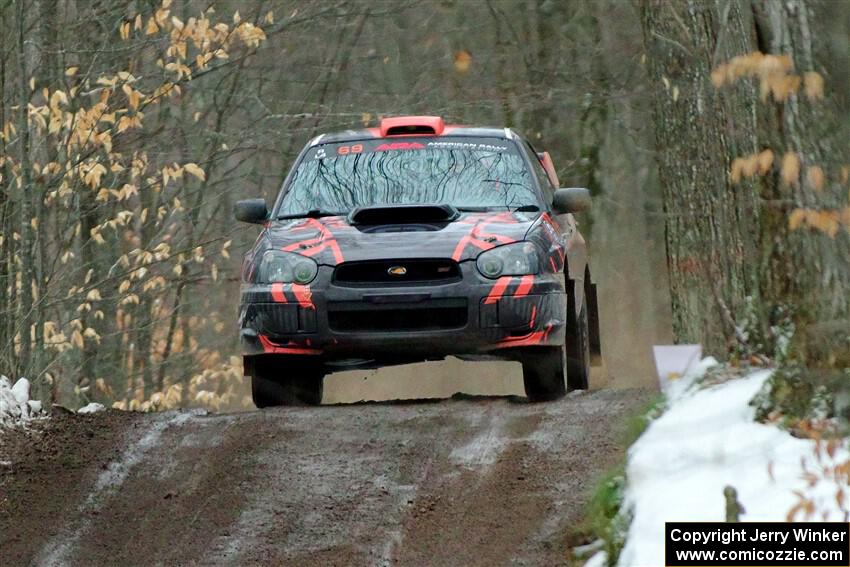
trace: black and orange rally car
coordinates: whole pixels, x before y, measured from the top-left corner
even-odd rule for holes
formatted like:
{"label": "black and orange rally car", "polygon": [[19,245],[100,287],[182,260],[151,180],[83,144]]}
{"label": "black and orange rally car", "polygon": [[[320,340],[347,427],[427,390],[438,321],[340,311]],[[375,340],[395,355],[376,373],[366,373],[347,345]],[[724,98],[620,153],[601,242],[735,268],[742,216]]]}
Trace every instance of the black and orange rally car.
{"label": "black and orange rally car", "polygon": [[310,141],[297,158],[270,210],[263,199],[242,200],[235,205],[236,219],[264,226],[243,262],[240,321],[245,373],[251,377],[256,406],[321,403],[324,375],[335,370],[376,367],[457,356],[464,359],[499,359],[521,361],[526,393],[532,402],[562,397],[567,390],[587,388],[590,360],[600,350],[595,286],[591,281],[586,247],[572,214],[589,206],[589,193],[581,188],[559,189],[551,159],[510,129],[445,125],[440,117],[418,116],[383,119],[379,127],[321,135]]}

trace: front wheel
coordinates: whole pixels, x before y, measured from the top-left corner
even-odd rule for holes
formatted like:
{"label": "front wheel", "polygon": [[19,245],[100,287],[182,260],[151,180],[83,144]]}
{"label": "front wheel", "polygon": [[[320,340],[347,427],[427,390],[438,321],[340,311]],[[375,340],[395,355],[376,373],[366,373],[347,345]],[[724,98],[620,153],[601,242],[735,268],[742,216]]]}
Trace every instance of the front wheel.
{"label": "front wheel", "polygon": [[566,349],[562,346],[557,347],[541,347],[531,350],[525,354],[522,360],[523,379],[526,395],[531,402],[539,402],[556,400],[566,395],[566,383],[565,378],[566,364]]}
{"label": "front wheel", "polygon": [[324,372],[320,366],[305,364],[290,364],[286,362],[278,363],[276,361],[260,360],[255,362],[251,371],[252,395],[255,406],[259,408],[282,406],[320,405],[322,399]]}
{"label": "front wheel", "polygon": [[562,346],[550,347],[542,347],[532,350],[525,354],[522,361],[523,377],[526,395],[532,402],[549,401],[561,398],[569,391],[588,389],[591,363],[589,323],[586,303],[582,308],[578,316],[575,315],[574,298],[569,296],[567,310],[568,314],[566,344]]}

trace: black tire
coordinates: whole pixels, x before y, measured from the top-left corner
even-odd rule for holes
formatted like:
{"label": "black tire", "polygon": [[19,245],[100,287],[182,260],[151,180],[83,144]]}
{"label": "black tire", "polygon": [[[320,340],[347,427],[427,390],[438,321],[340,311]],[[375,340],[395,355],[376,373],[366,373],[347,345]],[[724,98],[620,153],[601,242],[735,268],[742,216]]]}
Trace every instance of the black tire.
{"label": "black tire", "polygon": [[566,367],[566,348],[562,347],[542,347],[530,350],[525,354],[522,360],[522,365],[524,386],[527,398],[532,402],[552,401],[563,397],[566,393],[565,371]]}
{"label": "black tire", "polygon": [[313,365],[274,364],[266,361],[257,361],[251,373],[252,389],[252,395],[255,406],[261,408],[280,406],[320,405],[322,398],[324,373],[322,369]]}
{"label": "black tire", "polygon": [[571,297],[568,301],[568,320],[566,352],[567,366],[567,391],[588,389],[591,363],[590,340],[589,326],[587,310],[587,301],[585,301],[578,317],[575,316],[574,301]]}

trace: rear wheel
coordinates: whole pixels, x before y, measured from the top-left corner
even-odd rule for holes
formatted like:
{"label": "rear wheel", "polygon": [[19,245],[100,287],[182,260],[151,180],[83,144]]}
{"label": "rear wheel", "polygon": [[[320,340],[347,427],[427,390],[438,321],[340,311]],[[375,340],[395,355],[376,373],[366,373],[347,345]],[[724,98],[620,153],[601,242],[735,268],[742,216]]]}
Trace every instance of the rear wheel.
{"label": "rear wheel", "polygon": [[260,359],[255,362],[251,371],[252,393],[254,404],[259,408],[279,406],[320,405],[322,399],[324,371],[320,366],[313,364],[281,362]]}

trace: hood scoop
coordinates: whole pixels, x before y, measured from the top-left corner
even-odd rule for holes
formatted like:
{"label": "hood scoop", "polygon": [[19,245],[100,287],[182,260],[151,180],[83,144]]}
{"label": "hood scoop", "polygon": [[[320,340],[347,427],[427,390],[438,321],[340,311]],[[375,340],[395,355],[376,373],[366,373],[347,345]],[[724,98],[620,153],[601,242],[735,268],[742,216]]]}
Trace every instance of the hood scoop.
{"label": "hood scoop", "polygon": [[405,225],[429,223],[448,223],[458,218],[459,212],[453,206],[441,204],[431,205],[387,205],[368,207],[358,207],[349,214],[349,223],[358,226],[391,225]]}

